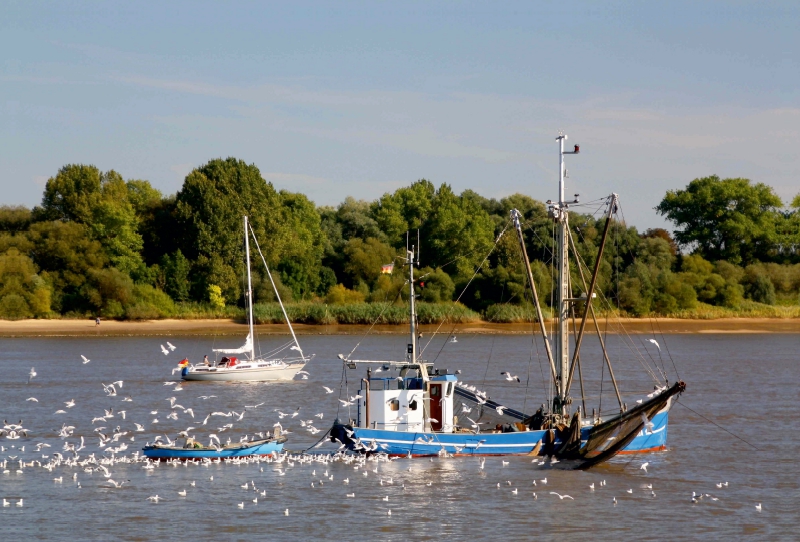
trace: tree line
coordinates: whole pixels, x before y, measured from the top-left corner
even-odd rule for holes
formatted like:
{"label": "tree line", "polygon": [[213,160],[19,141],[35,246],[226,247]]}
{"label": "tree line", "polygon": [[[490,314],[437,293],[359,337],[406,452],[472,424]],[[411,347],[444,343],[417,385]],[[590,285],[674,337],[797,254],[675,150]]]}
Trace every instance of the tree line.
{"label": "tree line", "polygon": [[[469,189],[457,195],[447,183],[437,186],[424,179],[368,202],[348,197],[339,206],[316,206],[306,195],[277,189],[263,179],[256,166],[232,158],[212,160],[188,174],[177,194],[164,195],[145,180],[125,179],[116,171],[103,172],[91,165],[66,165],[47,181],[40,205],[33,208],[0,206],[0,318],[85,317],[144,319],[177,316],[226,314],[244,304],[244,266],[242,216],[247,215],[283,301],[338,305],[406,302],[403,265],[384,269],[385,264],[400,263],[408,243],[421,241],[420,298],[430,304],[459,302],[488,320],[507,321],[527,317],[530,300],[515,234],[509,227],[509,211],[515,207],[523,213],[525,241],[540,295],[548,306],[552,304],[553,223],[545,204],[521,193],[500,199],[486,198]],[[664,229],[642,231],[615,221],[601,266],[598,287],[610,304],[632,315],[669,314],[703,305],[735,308],[747,303],[797,305],[800,300],[800,195],[787,206],[764,184],[712,176],[693,180],[685,189],[669,191],[655,210],[675,224],[674,236]],[[570,225],[579,260],[591,268],[597,255],[604,218],[599,214],[571,212]],[[275,294],[262,266],[253,264],[254,302],[274,303]],[[572,281],[579,292],[584,278],[573,264]]]}

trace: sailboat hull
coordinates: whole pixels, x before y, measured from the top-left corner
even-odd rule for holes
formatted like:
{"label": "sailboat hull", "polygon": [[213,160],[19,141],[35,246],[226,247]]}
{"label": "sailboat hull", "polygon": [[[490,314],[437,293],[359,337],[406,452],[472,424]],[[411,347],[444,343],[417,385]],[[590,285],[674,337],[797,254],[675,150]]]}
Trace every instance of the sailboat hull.
{"label": "sailboat hull", "polygon": [[213,382],[246,381],[256,382],[263,381],[289,381],[294,379],[298,372],[302,370],[305,364],[293,364],[286,366],[254,367],[250,368],[244,367],[240,368],[236,367],[231,368],[201,367],[195,367],[182,372],[181,376],[184,380],[191,381],[209,381]]}
{"label": "sailboat hull", "polygon": [[[372,429],[335,425],[331,435],[348,444],[351,449],[355,449],[354,443],[357,439],[368,446],[374,441],[377,446],[374,452],[384,452],[391,456],[438,456],[444,450],[448,455],[461,456],[524,455],[539,455],[542,448],[541,443],[545,436],[546,430],[502,433],[461,433],[409,432]],[[644,429],[619,453],[639,453],[662,450],[667,447],[668,407],[655,415],[650,422],[654,425],[651,429]],[[582,437],[587,437],[591,427],[582,429]],[[353,435],[348,438],[345,429],[352,431]],[[555,447],[562,443],[556,438]]]}

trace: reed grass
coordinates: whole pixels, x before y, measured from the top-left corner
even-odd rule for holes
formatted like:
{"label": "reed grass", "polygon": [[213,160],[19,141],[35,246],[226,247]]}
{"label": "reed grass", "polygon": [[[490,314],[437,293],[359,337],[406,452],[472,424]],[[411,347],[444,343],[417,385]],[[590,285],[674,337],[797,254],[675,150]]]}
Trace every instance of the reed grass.
{"label": "reed grass", "polygon": [[[286,310],[290,320],[294,323],[315,324],[319,325],[352,324],[370,325],[374,323],[388,325],[409,324],[409,308],[407,304],[364,303],[333,305],[309,302],[286,304]],[[463,323],[480,321],[480,315],[464,306],[456,303],[417,303],[418,322],[422,324],[434,324],[444,322]],[[267,303],[254,305],[254,321],[259,324],[284,323],[284,318],[279,305],[275,303]]]}

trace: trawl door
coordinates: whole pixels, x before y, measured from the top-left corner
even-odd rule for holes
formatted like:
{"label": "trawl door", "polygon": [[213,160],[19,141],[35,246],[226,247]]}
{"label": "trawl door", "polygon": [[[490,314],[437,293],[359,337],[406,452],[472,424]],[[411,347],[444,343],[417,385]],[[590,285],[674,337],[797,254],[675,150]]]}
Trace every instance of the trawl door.
{"label": "trawl door", "polygon": [[430,407],[431,429],[434,431],[441,431],[443,422],[442,415],[443,384],[439,383],[430,383]]}

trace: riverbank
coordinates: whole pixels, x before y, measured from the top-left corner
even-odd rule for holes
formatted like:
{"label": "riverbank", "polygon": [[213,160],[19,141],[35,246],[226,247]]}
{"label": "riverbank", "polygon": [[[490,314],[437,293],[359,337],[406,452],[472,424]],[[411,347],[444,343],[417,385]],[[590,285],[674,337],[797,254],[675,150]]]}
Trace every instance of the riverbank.
{"label": "riverbank", "polygon": [[[0,337],[57,337],[80,336],[133,336],[246,335],[245,321],[230,319],[186,320],[169,319],[142,321],[102,321],[98,327],[93,320],[60,319],[56,320],[32,320],[0,321]],[[800,319],[754,318],[688,319],[626,319],[608,320],[608,330],[605,321],[600,322],[601,331],[612,333],[660,334],[745,333],[800,333]],[[427,334],[439,329],[440,333],[471,334],[525,334],[537,329],[530,324],[502,324],[483,322],[420,326],[423,333]],[[294,328],[297,334],[310,335],[363,335],[370,327],[361,325],[317,325],[295,324]],[[262,335],[275,334],[289,334],[285,324],[266,324],[256,326],[257,333]],[[404,325],[375,325],[372,333],[399,334],[407,333],[408,328]],[[594,327],[589,323],[587,332]]]}

